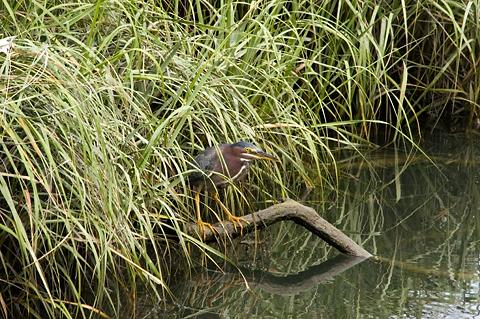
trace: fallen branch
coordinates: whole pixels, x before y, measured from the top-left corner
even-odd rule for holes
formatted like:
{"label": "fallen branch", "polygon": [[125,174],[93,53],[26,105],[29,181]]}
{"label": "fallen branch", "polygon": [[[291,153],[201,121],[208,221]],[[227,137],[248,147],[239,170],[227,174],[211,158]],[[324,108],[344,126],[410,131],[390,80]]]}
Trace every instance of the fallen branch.
{"label": "fallen branch", "polygon": [[[290,220],[304,227],[344,254],[362,257],[370,257],[371,255],[347,236],[320,216],[316,211],[293,200],[287,199],[285,202],[271,206],[265,209],[249,215],[241,217],[251,224],[242,223],[243,227],[243,234],[251,232],[257,229],[263,228],[283,220]],[[191,235],[197,234],[203,237],[205,242],[217,241],[217,237],[227,237],[234,238],[241,235],[240,227],[236,227],[229,221],[224,221],[212,225],[215,231],[215,234],[207,227],[204,232],[197,224],[193,223],[189,224],[186,231]]]}

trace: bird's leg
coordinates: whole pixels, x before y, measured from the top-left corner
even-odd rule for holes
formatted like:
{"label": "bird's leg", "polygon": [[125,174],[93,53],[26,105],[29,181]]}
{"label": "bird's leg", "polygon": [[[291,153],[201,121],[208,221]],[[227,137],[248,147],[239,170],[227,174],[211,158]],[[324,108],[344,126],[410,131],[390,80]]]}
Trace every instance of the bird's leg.
{"label": "bird's leg", "polygon": [[242,221],[248,224],[249,225],[250,223],[244,219],[240,217],[236,217],[230,213],[230,212],[226,206],[222,203],[218,197],[218,193],[216,191],[214,192],[213,193],[213,197],[215,201],[219,204],[223,211],[227,214],[228,218],[228,220],[232,222],[234,226],[234,227],[236,231],[236,224],[234,223],[238,223],[241,229],[241,233],[243,236],[243,230]]}
{"label": "bird's leg", "polygon": [[209,227],[211,229],[212,233],[214,233],[214,229],[211,224],[207,223],[202,221],[200,211],[200,194],[201,188],[200,188],[198,189],[197,189],[195,197],[195,202],[197,214],[197,222],[201,230],[203,230],[204,234],[204,239],[205,237],[205,227]]}

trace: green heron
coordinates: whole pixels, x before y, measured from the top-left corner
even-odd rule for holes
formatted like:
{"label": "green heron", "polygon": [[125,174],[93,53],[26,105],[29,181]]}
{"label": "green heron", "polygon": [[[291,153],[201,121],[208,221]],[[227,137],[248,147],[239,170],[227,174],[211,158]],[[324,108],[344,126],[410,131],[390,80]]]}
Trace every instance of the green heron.
{"label": "green heron", "polygon": [[198,224],[205,231],[205,227],[209,227],[213,231],[213,227],[208,223],[203,222],[200,215],[200,192],[205,188],[208,192],[212,192],[213,199],[217,202],[233,224],[236,230],[236,223],[238,223],[242,231],[243,229],[241,221],[248,223],[245,219],[232,215],[226,206],[222,203],[218,197],[218,190],[228,187],[231,181],[237,182],[243,179],[249,173],[251,162],[257,159],[262,159],[280,162],[276,157],[262,151],[257,147],[251,143],[241,141],[233,144],[222,144],[207,148],[196,156],[193,162],[193,166],[189,166],[189,169],[199,169],[188,176],[188,180],[195,193],[195,200]]}

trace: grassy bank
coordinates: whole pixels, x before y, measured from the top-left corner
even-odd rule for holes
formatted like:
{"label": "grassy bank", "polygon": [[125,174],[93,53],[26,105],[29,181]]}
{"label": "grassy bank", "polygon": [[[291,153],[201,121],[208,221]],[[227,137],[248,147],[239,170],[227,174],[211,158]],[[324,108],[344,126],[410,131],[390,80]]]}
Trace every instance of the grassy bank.
{"label": "grassy bank", "polygon": [[[312,186],[330,189],[340,172],[329,168],[333,149],[373,147],[372,140],[412,139],[425,124],[460,119],[465,127],[477,118],[478,82],[478,5],[473,2],[359,2],[339,1],[309,2],[259,1],[250,3],[224,2],[87,1],[4,2],[0,3],[1,38],[15,36],[12,48],[0,52],[1,147],[0,152],[0,258],[1,264],[0,311],[7,316],[58,317],[86,317],[98,310],[115,317],[117,307],[107,293],[113,289],[134,296],[137,283],[148,286],[157,299],[167,294],[170,250],[183,252],[186,264],[198,262],[189,259],[189,248],[197,246],[211,254],[221,254],[182,232],[184,223],[193,220],[191,193],[185,187],[182,176],[193,156],[205,147],[219,142],[251,141],[282,160],[282,166],[259,165],[253,172],[246,197],[262,202],[285,196],[295,198]],[[237,200],[248,210],[244,197],[234,190],[226,199],[230,208]],[[179,243],[170,243],[167,233],[180,237]]]}

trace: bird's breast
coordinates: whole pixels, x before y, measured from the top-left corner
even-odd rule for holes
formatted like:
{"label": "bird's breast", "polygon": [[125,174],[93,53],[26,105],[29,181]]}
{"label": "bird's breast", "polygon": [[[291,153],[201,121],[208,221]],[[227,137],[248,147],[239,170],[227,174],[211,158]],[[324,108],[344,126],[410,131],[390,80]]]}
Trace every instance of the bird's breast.
{"label": "bird's breast", "polygon": [[237,182],[241,180],[248,174],[250,167],[250,162],[248,161],[242,161],[241,164],[242,164],[239,169],[233,172],[231,171],[229,172],[230,174],[231,179],[235,182]]}

